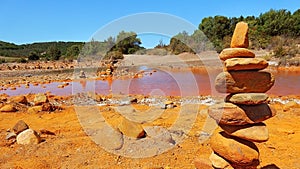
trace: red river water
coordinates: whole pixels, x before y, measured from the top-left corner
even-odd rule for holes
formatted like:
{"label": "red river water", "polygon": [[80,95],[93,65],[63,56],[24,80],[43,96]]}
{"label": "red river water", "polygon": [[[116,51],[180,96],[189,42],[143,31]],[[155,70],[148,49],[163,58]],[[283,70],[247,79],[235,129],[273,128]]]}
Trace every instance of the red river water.
{"label": "red river water", "polygon": [[[199,70],[186,71],[180,70],[182,71],[158,71],[151,74],[153,75],[147,74],[140,78],[117,79],[112,81],[93,80],[84,80],[71,82],[70,84],[64,88],[58,88],[57,86],[61,84],[61,82],[55,82],[44,85],[45,89],[41,85],[37,86],[31,85],[28,89],[22,86],[13,91],[9,89],[0,91],[0,93],[5,93],[9,95],[16,95],[32,93],[38,93],[50,91],[52,94],[59,95],[69,95],[82,92],[90,91],[102,94],[107,94],[111,93],[118,94],[135,94],[154,95],[177,96],[187,96],[210,95],[213,89],[214,91],[214,80],[216,76],[220,71],[214,71],[208,74],[207,71]],[[299,72],[279,71],[271,71],[275,76],[275,83],[271,90],[266,93],[279,96],[286,95],[300,95],[300,76]]]}

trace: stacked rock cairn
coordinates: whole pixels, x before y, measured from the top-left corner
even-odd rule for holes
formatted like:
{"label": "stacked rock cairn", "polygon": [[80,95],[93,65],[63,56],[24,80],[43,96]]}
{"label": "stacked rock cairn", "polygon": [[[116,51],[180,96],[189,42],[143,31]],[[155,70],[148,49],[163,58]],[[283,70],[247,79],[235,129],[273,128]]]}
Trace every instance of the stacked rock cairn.
{"label": "stacked rock cairn", "polygon": [[235,28],[231,43],[231,48],[224,49],[219,56],[222,61],[224,61],[224,71],[217,76],[215,80],[215,87],[218,92],[223,93],[230,93],[225,97],[225,102],[216,104],[209,108],[209,113],[210,117],[217,121],[218,124],[222,130],[211,137],[210,144],[213,152],[209,158],[214,168],[238,168],[249,169],[256,168],[259,164],[259,151],[257,147],[253,142],[264,142],[268,140],[268,130],[263,121],[275,115],[275,110],[267,104],[268,96],[266,93],[273,85],[275,80],[273,75],[267,71],[263,71],[268,65],[267,61],[261,58],[255,58],[255,54],[248,49],[249,44],[248,37],[248,24],[244,22],[238,22]]}

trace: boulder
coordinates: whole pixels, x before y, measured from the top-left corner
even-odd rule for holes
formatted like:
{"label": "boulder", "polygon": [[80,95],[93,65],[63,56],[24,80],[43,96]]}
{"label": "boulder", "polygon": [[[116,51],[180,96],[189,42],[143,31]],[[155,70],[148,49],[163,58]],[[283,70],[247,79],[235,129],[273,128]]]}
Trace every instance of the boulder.
{"label": "boulder", "polygon": [[212,153],[209,158],[209,159],[212,163],[212,166],[216,168],[229,169],[233,169],[233,167],[224,159],[218,155],[214,152],[212,152]]}
{"label": "boulder", "polygon": [[259,123],[255,124],[251,124],[235,126],[233,125],[228,125],[220,124],[220,126],[226,133],[227,134],[241,138],[247,140],[257,142],[263,142],[267,141],[269,137],[268,130],[265,124],[263,123]]}
{"label": "boulder", "polygon": [[121,149],[123,145],[124,141],[123,136],[120,132],[121,131],[116,130],[108,125],[104,125],[101,123],[96,127],[98,128],[93,127],[89,129],[85,129],[86,134],[90,136],[96,144],[100,145],[103,148],[108,151],[117,150]]}
{"label": "boulder", "polygon": [[138,138],[140,138],[145,137],[145,133],[146,134],[141,124],[139,123],[134,122],[127,119],[123,117],[121,120],[120,125],[119,123],[118,129],[125,135],[129,137]]}
{"label": "boulder", "polygon": [[260,70],[264,69],[268,66],[268,62],[265,59],[261,58],[233,58],[225,60],[224,65],[225,66],[227,71],[236,70]]}
{"label": "boulder", "polygon": [[252,105],[237,105],[230,103],[219,103],[208,108],[208,112],[209,116],[217,121],[217,123],[221,124],[232,125],[241,125],[257,123],[261,122],[269,118],[273,117],[276,113],[275,109],[274,109],[266,104]]}
{"label": "boulder", "polygon": [[18,134],[25,130],[29,129],[29,127],[23,120],[19,120],[14,126],[13,129],[14,133]]}
{"label": "boulder", "polygon": [[225,98],[226,102],[230,102],[236,104],[254,105],[259,104],[266,103],[267,99],[268,99],[268,95],[264,93],[236,93],[238,94],[229,95]]}
{"label": "boulder", "polygon": [[14,96],[9,99],[10,102],[16,103],[27,104],[28,102],[26,97],[21,95],[22,96]]}
{"label": "boulder", "polygon": [[225,132],[220,132],[213,135],[210,140],[210,144],[213,151],[217,153],[217,154],[231,163],[237,164],[240,166],[249,166],[258,165],[259,163],[259,154],[258,149],[255,144],[249,141],[227,135]]}
{"label": "boulder", "polygon": [[224,49],[223,49],[219,55],[219,58],[224,61],[231,58],[254,58],[255,56],[255,54],[250,50],[243,48],[226,48]]}
{"label": "boulder", "polygon": [[249,44],[248,35],[248,24],[245,22],[239,22],[238,24],[237,22],[231,41],[231,45],[229,45],[233,48],[239,48],[237,47],[244,48],[248,48]]}
{"label": "boulder", "polygon": [[41,139],[37,132],[31,129],[27,129],[20,133],[17,137],[17,143],[22,145],[37,144],[41,142]]}
{"label": "boulder", "polygon": [[46,95],[42,93],[38,93],[40,94],[36,94],[34,100],[34,105],[42,105],[44,103],[48,102],[48,99]]}
{"label": "boulder", "polygon": [[17,110],[13,104],[6,104],[8,105],[3,105],[5,106],[1,107],[0,112],[16,112]]}
{"label": "boulder", "polygon": [[32,114],[40,112],[43,110],[43,106],[32,106],[34,107],[30,107],[27,109],[27,113]]}
{"label": "boulder", "polygon": [[272,74],[268,72],[258,71],[232,71],[230,72],[221,72],[216,78],[215,83],[215,87],[218,92],[223,93],[264,93],[270,89],[274,84],[275,80],[273,75]]}

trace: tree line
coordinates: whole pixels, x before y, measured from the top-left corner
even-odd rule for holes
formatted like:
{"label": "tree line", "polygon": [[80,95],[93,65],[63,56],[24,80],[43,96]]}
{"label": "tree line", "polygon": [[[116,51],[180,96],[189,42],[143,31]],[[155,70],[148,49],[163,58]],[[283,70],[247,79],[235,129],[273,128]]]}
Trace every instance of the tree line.
{"label": "tree line", "polygon": [[136,32],[129,32],[121,31],[116,38],[112,36],[103,41],[98,41],[93,39],[88,42],[44,42],[18,45],[11,43],[0,41],[0,56],[13,57],[28,58],[28,60],[54,60],[65,59],[70,60],[77,59],[80,53],[83,57],[87,56],[100,57],[107,59],[122,59],[124,54],[132,54],[139,50],[144,48],[140,46],[142,42],[137,36]]}
{"label": "tree line", "polygon": [[[219,52],[223,49],[230,46],[231,37],[233,33],[235,26],[238,22],[243,21],[247,22],[249,26],[249,33],[250,47],[253,49],[272,49],[276,48],[275,40],[283,44],[287,41],[294,44],[299,43],[300,29],[300,8],[293,13],[285,9],[277,10],[272,9],[267,12],[261,14],[257,17],[253,16],[246,16],[234,17],[230,18],[225,16],[221,16],[207,17],[203,19],[199,25],[197,30],[193,34],[189,35],[185,32],[182,32],[170,39],[170,44],[163,47],[167,50],[173,53],[177,54],[183,52],[187,52],[192,50],[196,53],[203,50],[210,49],[213,47]],[[162,48],[158,44],[157,48]],[[204,39],[206,35],[208,39]]]}

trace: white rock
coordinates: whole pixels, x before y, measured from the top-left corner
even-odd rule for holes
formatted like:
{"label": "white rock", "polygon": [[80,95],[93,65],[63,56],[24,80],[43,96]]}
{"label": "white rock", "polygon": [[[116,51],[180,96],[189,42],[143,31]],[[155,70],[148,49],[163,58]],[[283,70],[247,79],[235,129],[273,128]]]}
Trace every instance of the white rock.
{"label": "white rock", "polygon": [[17,137],[17,143],[20,144],[25,145],[32,144],[36,144],[40,143],[41,139],[37,132],[31,129],[27,129],[20,133]]}

